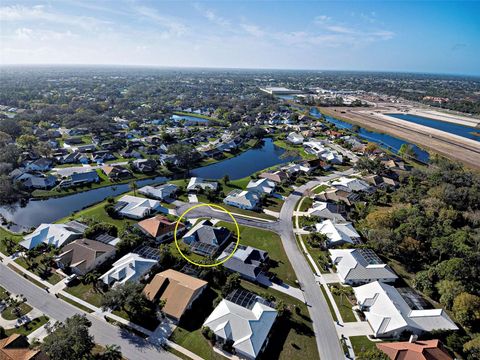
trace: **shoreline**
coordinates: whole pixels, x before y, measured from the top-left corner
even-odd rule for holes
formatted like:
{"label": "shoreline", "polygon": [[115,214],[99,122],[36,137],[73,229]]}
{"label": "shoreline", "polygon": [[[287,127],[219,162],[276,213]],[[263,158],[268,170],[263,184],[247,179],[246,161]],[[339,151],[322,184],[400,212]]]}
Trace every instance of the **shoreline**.
{"label": "shoreline", "polygon": [[353,110],[350,108],[332,107],[324,108],[319,108],[321,112],[329,116],[352,123],[373,131],[392,135],[427,149],[451,159],[459,161],[474,169],[480,169],[480,143],[472,140],[431,128],[390,117],[380,112],[366,111]]}

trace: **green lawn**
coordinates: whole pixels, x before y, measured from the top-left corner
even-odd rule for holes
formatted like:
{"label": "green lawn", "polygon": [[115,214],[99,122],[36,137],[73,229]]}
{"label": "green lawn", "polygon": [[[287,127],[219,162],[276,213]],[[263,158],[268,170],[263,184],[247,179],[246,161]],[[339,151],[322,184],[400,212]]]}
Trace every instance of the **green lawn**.
{"label": "green lawn", "polygon": [[352,306],[344,294],[342,299],[341,300],[339,295],[332,294],[338,308],[341,316],[344,322],[353,322],[357,321],[354,315],[352,308]]}
{"label": "green lawn", "polygon": [[299,211],[304,212],[308,210],[312,205],[313,203],[313,199],[309,197],[305,197],[302,203],[301,204]]}
{"label": "green lawn", "polygon": [[280,212],[284,202],[283,200],[273,197],[268,197],[266,201],[267,203],[265,207],[266,209],[277,212]]}
{"label": "green lawn", "polygon": [[320,285],[321,290],[326,301],[328,305],[329,309],[334,321],[338,321],[338,319],[334,310],[333,305],[332,305],[328,296],[326,292],[326,291],[322,285]]}
{"label": "green lawn", "polygon": [[95,306],[99,307],[101,306],[102,294],[101,292],[94,289],[92,284],[84,284],[80,281],[77,285],[65,288],[64,291]]}
{"label": "green lawn", "polygon": [[[286,283],[293,286],[297,286],[295,283],[296,278],[292,267],[285,252],[280,238],[276,233],[265,230],[243,226],[240,225],[240,243],[244,245],[255,247],[268,252],[274,266],[272,266],[269,270]],[[235,225],[231,223],[219,222],[218,225],[227,227],[231,231],[235,231]]]}
{"label": "green lawn", "polygon": [[9,264],[8,267],[12,270],[18,274],[22,276],[29,281],[33,283],[37,286],[41,288],[45,288],[45,286],[40,282],[30,276],[29,276],[23,272],[19,269],[15,267],[11,264]]}
{"label": "green lawn", "polygon": [[58,294],[58,297],[64,301],[84,311],[88,313],[92,313],[93,311],[93,310],[71,299],[61,294]]}
{"label": "green lawn", "polygon": [[22,303],[18,306],[19,312],[17,315],[14,311],[15,308],[10,306],[4,309],[1,314],[4,320],[14,320],[23,316],[30,312],[33,308],[31,306],[24,302],[25,303]]}
{"label": "green lawn", "polygon": [[352,344],[353,350],[355,354],[358,354],[367,350],[376,348],[376,343],[369,340],[367,336],[352,336],[351,335],[350,340]]}
{"label": "green lawn", "polygon": [[9,298],[9,293],[4,288],[0,286],[0,301],[5,300],[8,298]]}
{"label": "green lawn", "polygon": [[329,187],[326,185],[321,185],[313,189],[313,192],[316,194],[318,194],[326,190]]}
{"label": "green lawn", "polygon": [[298,153],[303,159],[310,160],[316,159],[316,155],[306,153],[302,145],[294,145],[289,143],[284,140],[280,139],[278,139],[274,141],[274,144],[288,151],[293,151]]}
{"label": "green lawn", "polygon": [[33,266],[29,267],[24,257],[20,257],[14,261],[24,268],[35,274],[44,280],[49,282],[50,284],[55,285],[64,278],[56,272],[52,267],[48,272],[43,272],[44,268],[43,265],[40,265],[42,260],[46,255],[41,253],[40,255],[31,260]]}
{"label": "green lawn", "polygon": [[4,239],[12,239],[15,243],[19,243],[23,238],[23,236],[21,235],[15,234],[7,230],[2,227],[0,227],[0,252],[7,255],[11,255],[10,254],[5,243],[4,244]]}
{"label": "green lawn", "polygon": [[13,334],[19,334],[27,336],[37,329],[39,328],[48,322],[49,318],[45,316],[41,316],[41,317],[33,319],[29,322],[28,323],[23,325],[16,328],[6,330],[6,335],[9,336]]}
{"label": "green lawn", "polygon": [[[271,332],[271,337],[269,343],[264,351],[258,359],[265,360],[269,359],[292,360],[303,360],[307,359],[312,360],[319,359],[312,323],[309,317],[308,309],[304,303],[287,295],[271,289],[261,287],[242,280],[242,287],[261,296],[265,294],[273,295],[277,301],[281,300],[290,308],[291,312],[290,318],[284,319],[278,319]],[[300,309],[298,315],[294,309],[296,306]]]}
{"label": "green lawn", "polygon": [[[217,201],[212,203],[217,204],[226,210],[233,213],[238,214],[270,220],[276,220],[276,218],[272,216],[259,211],[246,210],[238,208],[234,206],[226,205],[228,204],[223,203],[223,201]],[[207,203],[211,202],[203,195],[197,195],[199,202]],[[219,209],[214,209],[217,210]]]}

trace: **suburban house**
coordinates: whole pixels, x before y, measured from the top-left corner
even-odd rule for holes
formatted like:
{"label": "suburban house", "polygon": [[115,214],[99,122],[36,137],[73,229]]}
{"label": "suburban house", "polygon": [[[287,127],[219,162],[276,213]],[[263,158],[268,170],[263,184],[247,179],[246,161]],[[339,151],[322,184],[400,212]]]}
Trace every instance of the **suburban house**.
{"label": "suburban house", "polygon": [[327,246],[338,246],[349,243],[352,244],[358,243],[360,240],[360,236],[355,229],[351,223],[335,223],[331,220],[326,220],[322,222],[315,225],[316,231],[323,234],[327,236]]}
{"label": "suburban house", "polygon": [[151,173],[155,171],[158,165],[156,161],[151,159],[138,159],[133,161],[133,168],[137,171],[143,173]]}
{"label": "suburban house", "polygon": [[399,186],[399,182],[389,177],[376,175],[369,175],[364,177],[363,176],[363,180],[375,187],[384,189],[391,188],[395,188]]}
{"label": "suburban house", "polygon": [[304,137],[300,134],[298,134],[294,132],[290,132],[287,137],[286,140],[291,143],[295,145],[299,145],[303,143],[304,139]]}
{"label": "suburban house", "polygon": [[330,188],[316,195],[315,194],[315,199],[323,201],[327,201],[342,202],[349,206],[351,206],[360,199],[359,194],[342,190],[335,188]]}
{"label": "suburban house", "polygon": [[369,283],[373,281],[388,282],[394,282],[398,277],[389,266],[382,261],[372,249],[335,249],[329,251],[332,262],[336,267],[336,270],[342,283],[355,286]]}
{"label": "suburban house", "polygon": [[167,184],[160,185],[155,187],[151,186],[147,186],[143,187],[138,190],[139,193],[154,199],[162,200],[169,199],[173,198],[175,193],[178,189],[177,185],[167,183]]}
{"label": "suburban house", "polygon": [[267,345],[268,336],[277,316],[277,311],[268,304],[262,299],[252,294],[252,301],[244,302],[239,300],[240,296],[227,297],[231,300],[223,299],[204,322],[203,326],[210,328],[216,336],[218,347],[229,340],[232,344],[238,357],[248,359],[255,359]]}
{"label": "suburban house", "polygon": [[56,185],[57,179],[54,175],[46,175],[42,174],[38,175],[27,173],[21,177],[22,185],[24,188],[31,189],[49,189]]}
{"label": "suburban house", "polygon": [[276,186],[274,182],[268,179],[264,178],[256,180],[250,180],[250,181],[247,185],[247,190],[259,193],[260,194],[270,194],[274,192]]}
{"label": "suburban house", "polygon": [[[269,258],[267,252],[250,246],[246,246],[239,244],[233,256],[223,263],[223,266],[233,272],[237,272],[244,278],[252,281],[256,281],[261,272],[268,264]],[[235,243],[230,243],[217,259],[218,261],[222,261],[234,251]]]}
{"label": "suburban house", "polygon": [[237,207],[241,209],[252,210],[257,208],[260,200],[259,196],[256,192],[250,191],[243,191],[239,189],[234,189],[227,195],[223,201],[225,204]]}
{"label": "suburban house", "polygon": [[227,229],[223,227],[216,227],[208,220],[199,221],[194,227],[193,227],[183,236],[182,240],[185,244],[189,245],[191,250],[195,253],[206,256],[214,255],[218,250],[231,236],[231,232]]}
{"label": "suburban house", "polygon": [[5,338],[0,339],[0,360],[47,360],[49,359],[45,353],[38,349],[31,349],[27,337],[23,335],[15,333]]}
{"label": "suburban house", "polygon": [[344,216],[345,212],[344,207],[336,204],[320,201],[314,201],[311,208],[307,211],[309,216],[314,216],[319,217],[323,219],[328,219],[332,220],[336,222],[347,222]]}
{"label": "suburban house", "polygon": [[107,165],[102,167],[102,172],[109,177],[109,179],[117,181],[126,179],[131,178],[132,175],[129,170],[122,166],[118,165],[113,165],[111,166]]}
{"label": "suburban house", "polygon": [[209,189],[215,191],[218,186],[218,182],[206,181],[204,179],[197,177],[192,177],[189,182],[187,186],[187,191],[199,191],[197,190],[202,189],[204,190]]}
{"label": "suburban house", "polygon": [[60,182],[58,186],[61,187],[68,187],[91,183],[97,183],[101,180],[100,179],[97,172],[95,171],[86,171],[88,172],[73,173],[68,177]]}
{"label": "suburban house", "polygon": [[53,162],[51,159],[44,158],[40,158],[27,164],[25,169],[32,171],[42,171],[40,172],[48,171],[51,169]]}
{"label": "suburban house", "polygon": [[130,218],[137,219],[141,219],[153,213],[161,211],[168,214],[168,210],[162,207],[159,201],[129,195],[125,195],[120,198],[115,206],[115,209],[119,215]]}
{"label": "suburban house", "polygon": [[83,236],[83,232],[70,226],[67,224],[42,224],[30,234],[26,235],[20,243],[20,245],[29,250],[34,248],[41,244],[51,245],[57,248],[59,248],[68,243]]}
{"label": "suburban house", "polygon": [[416,336],[412,336],[409,342],[389,342],[377,343],[376,347],[388,356],[392,360],[447,360],[452,360],[454,359],[444,347],[442,343],[438,339],[426,340],[418,340]]}
{"label": "suburban house", "polygon": [[100,277],[100,280],[109,285],[116,283],[122,284],[128,281],[138,281],[148,273],[151,269],[151,268],[157,264],[157,260],[146,258],[134,253],[128,253],[113,264],[111,269]]}
{"label": "suburban house", "polygon": [[[155,216],[141,221],[136,224],[136,225],[143,233],[159,242],[161,242],[170,238],[173,237],[176,224],[176,222],[173,222],[164,216],[160,215]],[[179,234],[183,232],[185,228],[185,224],[179,223],[177,230]]]}
{"label": "suburban house", "polygon": [[330,183],[331,186],[344,191],[349,192],[371,192],[372,190],[371,186],[363,180],[356,178],[341,177],[335,180]]}
{"label": "suburban house", "polygon": [[54,259],[58,267],[62,269],[69,268],[74,273],[78,275],[83,275],[95,269],[109,259],[115,256],[116,250],[114,246],[93,240],[85,239],[79,239],[70,243],[62,248],[62,252],[58,255]]}
{"label": "suburban house", "polygon": [[283,183],[288,180],[289,176],[288,175],[285,171],[277,170],[278,171],[270,172],[264,172],[259,175],[259,178],[264,178],[279,184]]}
{"label": "suburban house", "polygon": [[166,303],[161,311],[174,320],[179,321],[183,314],[190,308],[193,303],[202,293],[207,288],[208,282],[177,271],[172,269],[169,269],[155,275],[148,285],[147,284],[143,291],[145,295],[150,301],[155,302],[162,300]]}
{"label": "suburban house", "polygon": [[443,309],[428,309],[423,306],[424,301],[420,296],[408,288],[404,289],[397,289],[385,283],[376,281],[368,284],[353,288],[360,310],[364,312],[366,318],[374,332],[375,337],[383,337],[394,338],[398,337],[405,331],[415,334],[419,334],[436,330],[457,330],[458,328]]}

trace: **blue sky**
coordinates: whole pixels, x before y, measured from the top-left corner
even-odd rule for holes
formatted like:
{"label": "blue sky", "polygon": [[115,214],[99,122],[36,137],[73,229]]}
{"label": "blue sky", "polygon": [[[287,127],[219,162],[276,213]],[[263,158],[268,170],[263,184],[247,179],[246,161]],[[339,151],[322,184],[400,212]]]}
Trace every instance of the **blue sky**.
{"label": "blue sky", "polygon": [[75,0],[49,1],[16,1],[2,0],[0,7],[0,64],[105,64],[173,66],[261,68],[406,71],[469,74],[480,75],[480,2],[414,1],[242,1],[142,1],[128,0],[106,1]]}

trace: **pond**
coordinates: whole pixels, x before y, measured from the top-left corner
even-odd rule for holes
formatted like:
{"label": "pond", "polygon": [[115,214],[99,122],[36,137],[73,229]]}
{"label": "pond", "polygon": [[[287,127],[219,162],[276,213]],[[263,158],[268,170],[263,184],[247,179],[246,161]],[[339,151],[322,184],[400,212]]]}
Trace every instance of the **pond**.
{"label": "pond", "polygon": [[[11,227],[11,231],[27,230],[42,223],[49,223],[70,215],[73,211],[77,211],[102,201],[107,197],[119,195],[130,190],[128,184],[119,184],[119,185],[104,187],[90,190],[63,197],[29,201],[23,208],[18,204],[0,207],[0,212],[7,220],[20,225]],[[285,150],[274,145],[272,139],[266,137],[260,145],[236,156],[205,167],[201,167],[191,170],[191,175],[211,179],[221,179],[226,173],[233,180],[245,177],[259,170],[293,160],[295,159],[291,157],[282,158]],[[136,181],[138,187],[168,181],[164,176]]]}
{"label": "pond", "polygon": [[181,121],[185,121],[185,124],[188,125],[190,124],[193,125],[201,123],[202,124],[207,123],[210,121],[207,119],[193,116],[183,115],[172,115],[171,118],[172,120],[177,122]]}
{"label": "pond", "polygon": [[[363,138],[368,141],[374,142],[383,147],[394,152],[398,152],[400,148],[403,144],[407,144],[412,146],[419,160],[426,163],[429,159],[429,153],[423,150],[414,144],[408,142],[396,137],[386,134],[379,133],[367,130],[361,126],[357,134],[359,137]],[[335,124],[338,128],[347,129],[351,129],[353,125],[349,123],[329,116],[325,116],[326,120],[331,123]],[[318,118],[321,116],[320,112],[314,107],[310,112],[311,115]]]}
{"label": "pond", "polygon": [[414,115],[408,114],[395,114],[385,114],[387,115],[399,119],[410,122],[429,127],[434,128],[446,132],[457,135],[467,138],[480,142],[480,128],[478,128],[442,121],[432,119]]}

